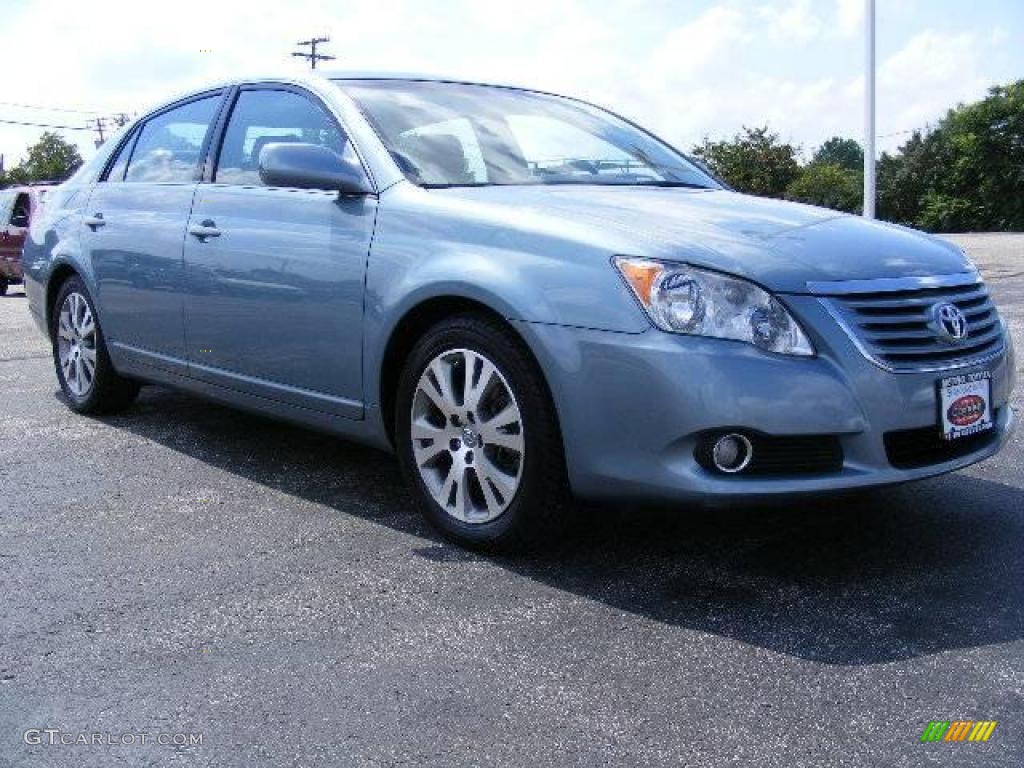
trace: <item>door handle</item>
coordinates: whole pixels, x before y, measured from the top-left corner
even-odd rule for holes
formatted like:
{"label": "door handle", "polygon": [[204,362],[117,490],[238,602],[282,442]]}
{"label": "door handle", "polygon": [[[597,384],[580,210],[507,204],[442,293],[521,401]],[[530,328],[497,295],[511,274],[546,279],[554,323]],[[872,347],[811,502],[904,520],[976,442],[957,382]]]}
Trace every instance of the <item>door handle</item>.
{"label": "door handle", "polygon": [[92,216],[87,216],[83,218],[83,223],[94,231],[106,224],[102,213],[97,212]]}
{"label": "door handle", "polygon": [[214,221],[210,219],[206,219],[197,225],[190,225],[188,230],[190,234],[198,238],[202,242],[206,242],[207,238],[220,236],[221,232],[216,226]]}

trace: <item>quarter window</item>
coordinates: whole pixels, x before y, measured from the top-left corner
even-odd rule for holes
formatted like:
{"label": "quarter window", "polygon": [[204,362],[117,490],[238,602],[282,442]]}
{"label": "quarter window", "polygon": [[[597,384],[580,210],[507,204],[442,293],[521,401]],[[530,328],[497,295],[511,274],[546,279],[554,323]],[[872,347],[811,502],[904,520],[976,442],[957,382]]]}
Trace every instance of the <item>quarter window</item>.
{"label": "quarter window", "polygon": [[323,107],[309,98],[291,91],[290,90],[243,90],[238,97],[226,130],[214,180],[222,184],[257,186],[263,185],[259,175],[259,157],[263,147],[273,143],[304,143],[320,145],[357,162],[357,158],[346,137]]}
{"label": "quarter window", "polygon": [[124,180],[125,174],[137,134],[133,133],[125,142],[120,149],[107,175],[106,180],[113,182],[119,182]]}
{"label": "quarter window", "polygon": [[220,101],[220,94],[190,102],[157,115],[144,124],[129,161],[125,178],[125,182],[190,182],[195,180],[204,141]]}

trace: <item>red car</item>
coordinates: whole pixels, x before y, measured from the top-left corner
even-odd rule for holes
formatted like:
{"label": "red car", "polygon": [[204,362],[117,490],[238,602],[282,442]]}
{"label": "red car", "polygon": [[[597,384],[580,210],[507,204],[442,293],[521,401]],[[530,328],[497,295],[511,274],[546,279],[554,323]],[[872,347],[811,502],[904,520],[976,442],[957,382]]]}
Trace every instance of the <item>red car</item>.
{"label": "red car", "polygon": [[23,277],[21,255],[30,222],[34,217],[51,186],[24,186],[0,190],[0,295],[5,295],[9,286],[22,283]]}

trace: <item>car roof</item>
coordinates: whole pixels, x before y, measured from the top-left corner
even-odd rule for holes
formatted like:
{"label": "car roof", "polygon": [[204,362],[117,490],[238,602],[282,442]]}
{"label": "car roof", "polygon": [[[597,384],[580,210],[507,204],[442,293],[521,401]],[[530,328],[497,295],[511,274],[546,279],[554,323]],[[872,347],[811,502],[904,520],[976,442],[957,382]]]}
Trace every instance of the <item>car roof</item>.
{"label": "car roof", "polygon": [[331,80],[406,80],[466,84],[518,88],[523,87],[512,83],[487,81],[459,76],[420,72],[406,72],[359,70],[325,70],[318,73],[320,77]]}
{"label": "car roof", "polygon": [[171,98],[162,100],[151,105],[139,113],[140,119],[175,102],[210,91],[252,83],[279,83],[325,87],[337,80],[404,80],[453,83],[517,89],[557,95],[544,90],[509,83],[489,82],[462,77],[419,72],[403,72],[380,70],[315,70],[317,71],[294,72],[258,73],[210,82],[203,85],[176,92]]}

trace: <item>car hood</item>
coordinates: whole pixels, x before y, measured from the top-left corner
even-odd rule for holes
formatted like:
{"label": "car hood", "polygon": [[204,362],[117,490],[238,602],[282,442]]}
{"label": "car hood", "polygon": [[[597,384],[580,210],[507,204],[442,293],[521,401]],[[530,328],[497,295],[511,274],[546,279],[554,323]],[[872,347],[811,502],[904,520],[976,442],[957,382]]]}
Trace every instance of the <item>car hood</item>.
{"label": "car hood", "polygon": [[502,224],[560,232],[605,252],[686,262],[746,277],[778,292],[807,293],[809,282],[950,274],[974,269],[958,247],[941,239],[908,229],[810,206],[717,190],[587,185],[537,186],[434,189],[430,192],[474,208],[474,215],[492,216]]}

